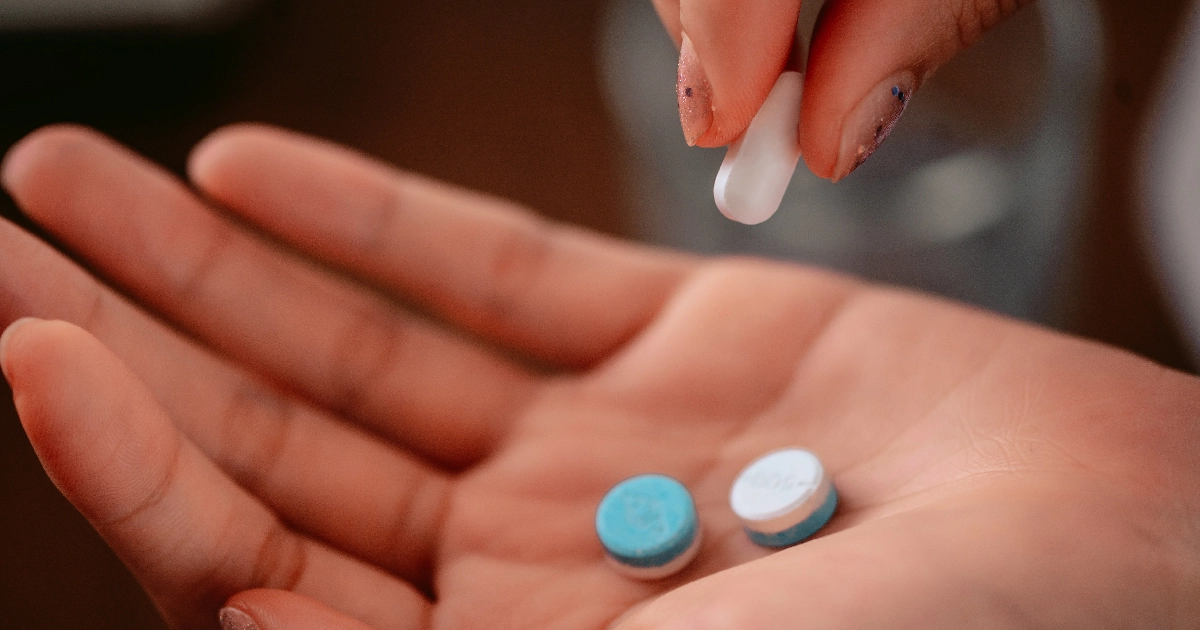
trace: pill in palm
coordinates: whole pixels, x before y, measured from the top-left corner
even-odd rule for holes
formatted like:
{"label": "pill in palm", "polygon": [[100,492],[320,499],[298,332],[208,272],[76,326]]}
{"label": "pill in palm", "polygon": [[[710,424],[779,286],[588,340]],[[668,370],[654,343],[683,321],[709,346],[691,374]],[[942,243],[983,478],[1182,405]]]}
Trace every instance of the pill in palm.
{"label": "pill in palm", "polygon": [[819,459],[812,452],[797,448],[788,448],[767,453],[744,468],[733,483],[730,494],[731,507],[751,540],[762,546],[776,548],[794,545],[813,535],[829,521],[837,507],[838,495]]}
{"label": "pill in palm", "polygon": [[596,531],[611,564],[625,575],[639,579],[658,579],[676,573],[687,565],[695,556],[700,544],[700,527],[694,502],[689,492],[679,481],[665,475],[647,474],[627,479],[614,486],[602,499],[597,509],[595,523]]}
{"label": "pill in palm", "polygon": [[730,144],[714,183],[714,199],[722,214],[735,221],[753,225],[765,221],[777,210],[797,165],[800,155],[798,136],[799,114],[803,85],[803,73],[785,70],[781,75],[743,135]]}

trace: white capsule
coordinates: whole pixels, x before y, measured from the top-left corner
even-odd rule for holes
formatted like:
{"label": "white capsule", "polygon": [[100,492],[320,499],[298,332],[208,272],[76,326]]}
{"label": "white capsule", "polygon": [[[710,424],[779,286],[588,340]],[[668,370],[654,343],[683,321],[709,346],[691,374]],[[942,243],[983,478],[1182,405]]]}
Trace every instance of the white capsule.
{"label": "white capsule", "polygon": [[836,509],[837,493],[818,458],[811,451],[795,448],[788,448],[769,453],[749,464],[737,477],[730,491],[730,504],[751,540],[760,545],[768,547],[786,547],[800,542],[814,534],[829,521]]}
{"label": "white capsule", "polygon": [[785,70],[780,76],[763,104],[742,136],[730,144],[714,183],[714,199],[722,214],[735,221],[751,225],[760,223],[771,217],[778,208],[796,167],[800,156],[798,137],[799,113],[803,87],[803,73]]}

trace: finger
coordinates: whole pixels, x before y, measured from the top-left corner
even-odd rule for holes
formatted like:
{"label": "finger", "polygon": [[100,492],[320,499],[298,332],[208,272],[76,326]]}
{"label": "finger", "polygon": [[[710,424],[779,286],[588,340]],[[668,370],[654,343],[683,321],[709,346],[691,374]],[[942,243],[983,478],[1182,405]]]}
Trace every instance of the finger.
{"label": "finger", "polygon": [[681,45],[682,25],[680,19],[680,0],[651,0],[660,19],[668,33],[674,42],[677,48]]}
{"label": "finger", "polygon": [[[170,175],[93,132],[75,127],[49,127],[31,135],[12,149],[4,165],[4,182],[25,212],[113,282],[225,354],[256,368],[268,377],[419,452],[456,465],[471,463],[488,451],[535,389],[536,380],[523,370],[483,350],[402,312],[380,297],[263,241],[203,206]],[[471,396],[461,395],[464,383],[470,383]]]}
{"label": "finger", "polygon": [[813,35],[801,114],[801,147],[806,164],[817,175],[839,181],[860,164],[884,141],[907,106],[909,96],[941,65],[1030,0],[833,0],[825,7]]}
{"label": "finger", "polygon": [[255,589],[234,595],[218,615],[224,630],[372,630],[369,626],[354,618],[343,614],[314,599],[288,591],[268,589]]}
{"label": "finger", "polygon": [[222,602],[235,592],[262,586],[296,590],[379,627],[416,628],[429,604],[414,588],[386,574],[288,531],[269,511],[229,479],[180,434],[144,385],[108,350],[84,330],[68,323],[24,319],[9,328],[0,342],[0,365],[12,388],[17,411],[37,453],[52,480],[124,560],[175,628],[208,628]]}
{"label": "finger", "polygon": [[[751,2],[736,0],[678,0],[678,20],[681,30],[678,40],[681,46],[677,87],[682,127],[688,144],[709,147],[725,146],[742,134],[763,103],[787,63],[793,47],[801,2],[797,0],[762,0]],[[670,12],[670,2],[658,7],[661,16]]]}
{"label": "finger", "polygon": [[689,258],[622,244],[566,227],[551,225],[509,204],[456,190],[386,168],[345,150],[297,135],[264,127],[238,126],[216,132],[197,147],[190,162],[191,177],[203,191],[254,223],[307,252],[411,298],[461,326],[551,363],[571,366],[588,365],[603,358],[635,334],[652,318],[691,265]]}
{"label": "finger", "polygon": [[[1145,537],[1127,526],[1118,507],[1094,488],[1072,482],[1044,484],[1031,493],[1028,479],[977,486],[967,495],[873,521],[794,547],[691,583],[659,598],[618,626],[617,630],[705,629],[748,630],[759,628],[822,630],[872,628],[904,629],[1048,627],[1119,627],[1171,625],[1164,607],[1156,610],[1133,596],[1139,585],[1156,583],[1159,570]],[[1124,537],[1143,538],[1129,550]]]}
{"label": "finger", "polygon": [[[92,279],[51,248],[6,221],[0,220],[0,249],[8,256],[0,267],[0,323],[26,315],[69,320],[97,336],[140,376],[185,434],[238,483],[258,496],[295,528],[413,580],[426,580],[438,539],[438,528],[451,486],[449,479],[435,469],[347,424],[276,392],[242,371],[196,347]],[[390,483],[372,483],[385,478]]]}

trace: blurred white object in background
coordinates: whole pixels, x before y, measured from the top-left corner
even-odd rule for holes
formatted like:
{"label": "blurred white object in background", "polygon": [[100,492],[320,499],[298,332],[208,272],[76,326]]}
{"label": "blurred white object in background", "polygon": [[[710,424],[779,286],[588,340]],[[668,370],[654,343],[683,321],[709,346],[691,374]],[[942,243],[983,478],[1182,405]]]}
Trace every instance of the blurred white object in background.
{"label": "blurred white object in background", "polygon": [[[865,164],[837,185],[813,176],[803,165],[797,170],[775,216],[752,228],[729,221],[717,211],[709,191],[725,150],[687,148],[680,130],[674,87],[677,53],[648,0],[611,0],[600,38],[603,77],[609,100],[633,156],[627,171],[640,233],[647,240],[706,253],[746,253],[807,261],[881,281],[932,291],[1027,319],[1052,321],[1062,269],[1070,254],[1075,220],[1089,163],[1089,144],[1101,74],[1101,32],[1094,0],[1055,0],[1031,5],[990,32],[976,45],[947,64],[915,95],[892,135]],[[821,3],[804,2],[800,30],[810,29]]]}
{"label": "blurred white object in background", "polygon": [[258,0],[0,0],[0,31],[97,30],[119,28],[202,28],[222,24],[240,14]]}
{"label": "blurred white object in background", "polygon": [[1159,81],[1161,91],[1147,121],[1149,128],[1141,162],[1144,208],[1142,224],[1171,306],[1187,340],[1193,359],[1200,361],[1200,4],[1195,3],[1182,21],[1174,58]]}

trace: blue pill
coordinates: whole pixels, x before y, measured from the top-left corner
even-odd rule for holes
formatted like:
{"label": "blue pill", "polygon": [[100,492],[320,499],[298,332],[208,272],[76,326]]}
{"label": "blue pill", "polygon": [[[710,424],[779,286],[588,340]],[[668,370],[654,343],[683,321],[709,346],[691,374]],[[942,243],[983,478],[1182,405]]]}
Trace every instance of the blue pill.
{"label": "blue pill", "polygon": [[604,496],[597,509],[595,524],[597,534],[611,563],[628,576],[643,579],[657,579],[678,572],[694,557],[699,546],[700,530],[695,505],[690,493],[679,481],[665,475],[647,474],[626,479],[615,486]]}

